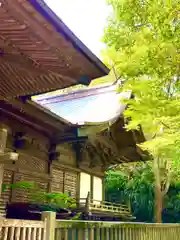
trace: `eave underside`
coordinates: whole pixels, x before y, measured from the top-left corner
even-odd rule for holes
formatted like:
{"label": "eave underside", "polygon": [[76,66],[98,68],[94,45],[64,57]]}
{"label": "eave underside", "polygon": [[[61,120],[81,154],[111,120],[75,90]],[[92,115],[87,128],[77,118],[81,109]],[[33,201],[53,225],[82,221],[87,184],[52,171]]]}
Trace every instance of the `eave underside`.
{"label": "eave underside", "polygon": [[90,79],[93,79],[101,76],[105,74],[99,69],[88,59],[75,49],[72,43],[63,37],[30,3],[30,1],[10,0],[2,0],[0,8],[0,86],[0,98],[12,97],[25,95],[29,95],[41,93],[71,86],[78,83],[81,77],[85,76]]}
{"label": "eave underside", "polygon": [[147,156],[136,144],[144,141],[144,137],[141,132],[133,131],[135,132],[129,131],[127,132],[124,128],[124,121],[123,116],[109,128],[101,132],[102,133],[92,135],[88,137],[88,140],[84,146],[82,146],[82,151],[87,153],[90,159],[92,159],[91,164],[94,165],[98,164],[102,165],[105,169],[112,165],[123,163],[131,162],[146,161]]}

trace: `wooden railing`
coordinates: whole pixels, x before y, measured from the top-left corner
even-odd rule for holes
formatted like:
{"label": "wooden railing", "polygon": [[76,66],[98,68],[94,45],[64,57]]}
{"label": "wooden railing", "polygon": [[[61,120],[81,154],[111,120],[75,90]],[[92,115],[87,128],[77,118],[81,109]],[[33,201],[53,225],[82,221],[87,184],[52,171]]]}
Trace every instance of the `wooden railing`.
{"label": "wooden railing", "polygon": [[0,240],[44,240],[45,234],[45,221],[33,221],[23,220],[7,219],[3,219],[1,220],[0,221]]}
{"label": "wooden railing", "polygon": [[66,221],[57,221],[56,224],[55,236],[55,240],[172,240],[180,240],[180,224],[152,224],[134,223],[98,222],[94,222],[72,221],[74,222]]}
{"label": "wooden railing", "polygon": [[172,240],[180,240],[180,224],[156,224],[134,223],[111,222],[83,221],[61,220],[56,220],[56,215],[52,212],[45,212],[42,217],[42,221],[34,221],[16,220],[8,219],[0,220],[0,240]]}
{"label": "wooden railing", "polygon": [[95,200],[96,199],[91,199],[90,193],[89,192],[87,198],[81,198],[78,200],[77,200],[79,203],[79,207],[82,211],[91,212],[99,212],[104,213],[102,212],[112,215],[116,215],[121,216],[128,217],[132,219],[133,219],[131,212],[127,205],[113,203],[111,202]]}
{"label": "wooden railing", "polygon": [[130,210],[129,209],[126,205],[110,203],[110,202],[95,200],[90,200],[89,205],[89,209],[92,210],[96,210],[96,209],[98,210],[114,212],[125,214],[130,214]]}

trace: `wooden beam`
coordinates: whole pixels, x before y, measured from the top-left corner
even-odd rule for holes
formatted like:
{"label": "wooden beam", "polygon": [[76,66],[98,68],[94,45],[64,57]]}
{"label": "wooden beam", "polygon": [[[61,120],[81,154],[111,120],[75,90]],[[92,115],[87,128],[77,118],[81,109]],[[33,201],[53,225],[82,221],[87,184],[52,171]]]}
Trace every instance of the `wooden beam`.
{"label": "wooden beam", "polygon": [[21,116],[19,116],[20,114],[13,113],[5,110],[5,109],[0,108],[0,114],[1,112],[9,118],[15,119],[19,121],[25,123],[23,124],[27,124],[27,126],[29,126],[42,134],[47,137],[50,137],[52,132],[51,133],[48,128],[47,131],[43,126],[39,124],[35,124],[35,120],[34,122],[32,121],[27,120],[23,115],[23,118],[21,114]]}
{"label": "wooden beam", "polygon": [[26,114],[30,117],[35,117],[37,122],[37,120],[43,122],[43,125],[45,125],[49,128],[58,129],[61,131],[64,129],[62,128],[67,126],[66,125],[63,121],[60,121],[60,118],[58,118],[53,115],[51,117],[50,112],[49,110],[49,112],[44,109],[37,106],[35,105],[37,104],[31,104],[28,102],[26,102],[24,103],[19,100],[12,99],[14,100],[6,100],[5,104],[8,105],[13,106],[13,108],[18,110]]}
{"label": "wooden beam", "polygon": [[58,144],[69,143],[77,143],[75,142],[83,143],[89,138],[87,137],[65,137],[67,138],[63,138],[57,141]]}

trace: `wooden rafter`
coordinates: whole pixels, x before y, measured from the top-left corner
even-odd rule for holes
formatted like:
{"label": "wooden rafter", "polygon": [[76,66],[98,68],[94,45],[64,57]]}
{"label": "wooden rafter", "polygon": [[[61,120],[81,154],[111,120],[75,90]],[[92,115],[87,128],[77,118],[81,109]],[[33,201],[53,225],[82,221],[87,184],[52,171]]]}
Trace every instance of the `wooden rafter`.
{"label": "wooden rafter", "polygon": [[[0,67],[1,73],[0,86],[0,99],[3,99],[7,97],[14,97],[22,95],[30,95],[54,90],[71,86],[78,83],[82,76],[86,76],[91,79],[104,75],[103,70],[96,66],[93,61],[81,53],[79,49],[76,49],[72,42],[64,37],[64,35],[57,31],[52,23],[48,22],[45,18],[31,3],[31,1],[11,0],[2,0],[0,10]],[[108,71],[104,65],[104,69]]]}

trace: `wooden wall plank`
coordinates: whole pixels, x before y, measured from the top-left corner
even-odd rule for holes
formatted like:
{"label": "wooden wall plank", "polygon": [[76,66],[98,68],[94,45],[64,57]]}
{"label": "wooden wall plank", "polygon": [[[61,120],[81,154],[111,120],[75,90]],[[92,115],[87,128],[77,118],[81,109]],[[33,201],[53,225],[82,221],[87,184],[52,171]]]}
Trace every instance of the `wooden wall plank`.
{"label": "wooden wall plank", "polygon": [[63,192],[64,178],[63,180],[64,176],[64,172],[61,170],[56,168],[52,168],[52,172],[51,175],[52,173],[51,188],[51,192],[56,192],[58,193]]}
{"label": "wooden wall plank", "polygon": [[64,177],[64,192],[70,195],[71,197],[76,198],[77,196],[77,182],[78,178],[77,177],[77,173],[69,172],[65,172]]}
{"label": "wooden wall plank", "polygon": [[[37,184],[39,190],[43,192],[47,192],[47,190],[48,182],[46,182],[42,179],[37,176],[38,177],[34,177],[34,176],[21,173],[15,173],[15,181],[16,183],[21,182],[31,182]],[[14,192],[14,197],[13,201],[16,202],[28,202],[29,200],[33,200],[35,199],[31,199],[32,193],[30,190],[26,189],[15,189]]]}

